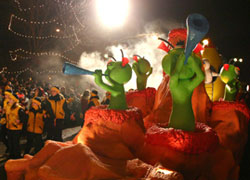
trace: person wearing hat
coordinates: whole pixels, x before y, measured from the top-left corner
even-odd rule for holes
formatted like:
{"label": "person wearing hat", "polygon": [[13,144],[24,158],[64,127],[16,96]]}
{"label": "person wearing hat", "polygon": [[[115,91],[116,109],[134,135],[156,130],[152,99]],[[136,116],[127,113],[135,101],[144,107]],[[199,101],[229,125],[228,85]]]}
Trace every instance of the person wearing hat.
{"label": "person wearing hat", "polygon": [[48,130],[47,139],[49,139],[59,141],[63,141],[62,136],[62,131],[65,118],[66,115],[68,115],[68,112],[67,103],[64,97],[60,93],[59,87],[53,86],[50,91],[51,91],[51,96],[45,101],[46,111],[48,112],[49,116]]}
{"label": "person wearing hat", "polygon": [[98,93],[96,90],[92,90],[90,94],[91,95],[89,100],[88,103],[88,109],[92,107],[93,106],[99,106],[100,105]]}
{"label": "person wearing hat", "polygon": [[46,111],[42,109],[41,104],[41,98],[37,97],[36,97],[32,99],[31,107],[28,113],[27,130],[27,143],[26,145],[25,154],[29,154],[32,147],[35,147],[35,153],[37,153],[43,147],[42,132],[43,134],[44,124],[44,119],[46,112]]}
{"label": "person wearing hat", "polygon": [[17,95],[15,94],[11,94],[7,97],[9,97],[8,105],[6,109],[6,124],[8,139],[8,143],[10,155],[10,158],[16,159],[21,157],[20,148],[20,139],[23,126],[23,122],[25,121],[26,117],[25,111],[24,110],[19,104],[19,100]]}
{"label": "person wearing hat", "polygon": [[101,103],[103,105],[109,105],[111,96],[111,93],[107,91],[103,100]]}

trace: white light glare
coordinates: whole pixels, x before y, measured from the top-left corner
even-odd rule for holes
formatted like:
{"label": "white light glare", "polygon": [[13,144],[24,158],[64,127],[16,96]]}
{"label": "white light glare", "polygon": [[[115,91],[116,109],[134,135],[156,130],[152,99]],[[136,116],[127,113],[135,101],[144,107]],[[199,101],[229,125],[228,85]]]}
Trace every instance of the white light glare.
{"label": "white light glare", "polygon": [[60,28],[59,30],[57,27],[56,32],[60,32]]}
{"label": "white light glare", "polygon": [[243,62],[243,59],[241,58],[240,57],[239,62]]}
{"label": "white light glare", "polygon": [[208,45],[209,43],[208,39],[204,39],[202,42],[204,46]]}
{"label": "white light glare", "polygon": [[103,23],[105,25],[109,27],[117,27],[123,25],[128,14],[129,8],[129,0],[96,0],[96,4],[98,16],[99,16]]}
{"label": "white light glare", "polygon": [[110,56],[108,54],[104,54],[104,58],[108,59],[107,58]]}
{"label": "white light glare", "polygon": [[158,40],[158,36],[156,35],[154,35],[152,36],[153,40]]}
{"label": "white light glare", "polygon": [[232,59],[235,61],[233,62],[237,62],[237,58]]}

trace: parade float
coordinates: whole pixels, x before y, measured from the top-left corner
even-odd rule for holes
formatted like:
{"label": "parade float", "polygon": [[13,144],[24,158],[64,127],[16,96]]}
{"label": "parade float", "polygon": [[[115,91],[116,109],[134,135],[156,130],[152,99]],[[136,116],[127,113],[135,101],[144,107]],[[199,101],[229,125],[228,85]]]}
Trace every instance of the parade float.
{"label": "parade float", "polygon": [[[82,129],[72,141],[66,142],[47,141],[43,149],[33,156],[25,155],[23,159],[9,160],[5,164],[8,180],[74,180],[97,179],[166,179],[170,180],[195,179],[210,179],[223,180],[238,179],[240,154],[245,144],[245,135],[244,140],[236,142],[242,135],[247,133],[246,129],[249,117],[249,111],[246,107],[244,111],[234,106],[233,108],[227,104],[235,103],[230,101],[210,102],[204,87],[204,73],[202,69],[202,62],[199,56],[192,52],[195,47],[208,31],[208,24],[205,18],[198,14],[191,14],[187,20],[187,33],[184,37],[185,43],[179,44],[177,40],[162,61],[162,66],[165,73],[162,82],[157,90],[152,111],[143,119],[142,111],[137,107],[128,106],[124,85],[131,79],[132,69],[127,58],[122,56],[122,61],[112,62],[107,63],[107,69],[103,74],[100,69],[93,72],[65,63],[64,74],[89,74],[94,76],[96,84],[105,90],[111,92],[110,106],[103,106],[93,107],[86,112],[85,123]],[[227,79],[226,83],[230,88],[225,97],[234,97],[233,85],[236,77],[230,69],[231,75],[221,69],[222,80]],[[146,87],[146,78],[141,79],[138,75],[138,91]],[[150,69],[147,63],[143,64],[144,75],[149,75]],[[104,83],[102,79],[103,75],[109,84]],[[227,121],[238,122],[233,125]],[[201,108],[199,103],[206,103]]]}
{"label": "parade float", "polygon": [[247,141],[248,135],[248,125],[250,116],[250,112],[247,106],[244,102],[244,100],[237,99],[237,95],[241,89],[241,84],[238,78],[240,71],[240,69],[232,64],[224,64],[220,71],[220,78],[222,82],[226,84],[224,93],[224,97],[220,99],[220,101],[213,102],[212,107],[211,116],[209,124],[217,133],[219,137],[221,144],[225,147],[231,150],[234,156],[236,163],[239,164],[244,152],[244,148]]}
{"label": "parade float", "polygon": [[136,78],[137,89],[135,90],[130,90],[130,91],[126,93],[126,99],[129,106],[131,106],[139,108],[142,112],[143,117],[147,116],[151,111],[153,107],[155,98],[156,89],[151,87],[147,87],[147,81],[148,77],[152,74],[153,69],[150,65],[149,61],[144,58],[145,57],[141,57],[138,55],[134,55],[134,59],[135,61],[132,66],[132,68],[136,75],[137,79]]}
{"label": "parade float", "polygon": [[[208,61],[210,68],[213,68],[213,70],[215,73],[219,73],[220,69],[223,64],[223,61],[211,39],[207,39],[208,42],[209,43],[204,45],[204,50],[202,54],[202,58]],[[205,82],[205,88],[208,95],[211,101],[217,101],[224,96],[224,89],[225,85],[221,80],[220,78],[215,78],[210,81],[209,80],[206,84]]]}

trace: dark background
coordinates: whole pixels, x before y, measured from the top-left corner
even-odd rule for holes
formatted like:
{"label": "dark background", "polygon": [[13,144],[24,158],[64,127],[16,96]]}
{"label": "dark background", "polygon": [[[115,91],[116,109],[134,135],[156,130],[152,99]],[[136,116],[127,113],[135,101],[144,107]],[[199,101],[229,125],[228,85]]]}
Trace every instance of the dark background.
{"label": "dark background", "polygon": [[[93,5],[82,7],[88,9],[87,13],[82,17],[79,18],[84,20],[89,27],[82,35],[81,44],[76,51],[67,55],[74,59],[78,60],[82,51],[101,51],[104,47],[112,42],[117,41],[123,37],[127,37],[144,31],[145,24],[157,21],[162,30],[167,34],[169,29],[178,27],[185,27],[185,20],[188,15],[192,13],[201,13],[207,18],[210,24],[210,29],[207,35],[213,42],[217,48],[219,53],[226,59],[235,58],[243,58],[244,62],[236,64],[241,70],[240,79],[249,83],[250,83],[249,72],[250,64],[249,55],[250,47],[249,43],[250,37],[249,33],[250,11],[250,0],[239,0],[235,1],[217,0],[135,0],[131,0],[132,8],[127,22],[123,28],[112,30],[106,30],[99,25],[95,13]],[[22,39],[7,30],[11,12],[12,14],[17,12],[16,4],[11,0],[0,0],[0,60],[1,58],[0,66],[5,66],[14,71],[26,66],[36,66],[44,62],[34,61],[29,61],[11,62],[8,51],[20,47],[28,48]],[[52,49],[52,44],[56,45],[57,41],[50,44]],[[92,37],[90,39],[86,37]],[[62,44],[62,42],[57,43]]]}

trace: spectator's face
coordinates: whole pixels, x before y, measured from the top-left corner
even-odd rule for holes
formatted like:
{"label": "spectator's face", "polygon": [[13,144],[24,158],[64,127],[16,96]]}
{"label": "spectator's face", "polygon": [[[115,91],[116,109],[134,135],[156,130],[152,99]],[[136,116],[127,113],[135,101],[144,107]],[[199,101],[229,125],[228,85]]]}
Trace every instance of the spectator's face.
{"label": "spectator's face", "polygon": [[9,95],[5,94],[5,99],[9,99]]}
{"label": "spectator's face", "polygon": [[9,98],[9,103],[10,105],[14,104],[15,101],[13,99]]}
{"label": "spectator's face", "polygon": [[39,90],[37,88],[35,91],[35,96],[38,96],[39,92]]}
{"label": "spectator's face", "polygon": [[51,90],[51,94],[52,96],[56,96],[57,95],[57,91],[53,90]]}
{"label": "spectator's face", "polygon": [[32,109],[33,107],[36,111],[38,109],[39,105],[33,102],[32,103]]}

